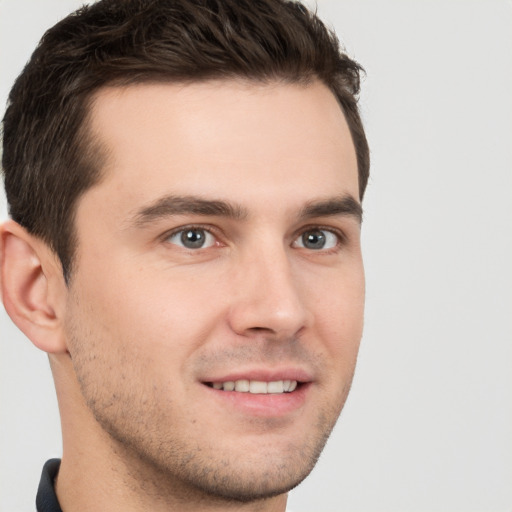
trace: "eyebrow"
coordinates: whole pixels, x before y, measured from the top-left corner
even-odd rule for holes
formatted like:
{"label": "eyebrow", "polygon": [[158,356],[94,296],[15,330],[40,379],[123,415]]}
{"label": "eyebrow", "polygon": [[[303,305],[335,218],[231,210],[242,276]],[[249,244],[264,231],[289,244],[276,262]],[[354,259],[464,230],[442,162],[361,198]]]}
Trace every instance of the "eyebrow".
{"label": "eyebrow", "polygon": [[[133,224],[137,227],[142,227],[157,220],[176,215],[188,215],[217,216],[229,218],[235,220],[245,220],[248,216],[248,211],[240,205],[221,200],[209,200],[194,196],[183,196],[167,195],[140,209],[133,215]],[[354,217],[360,224],[362,220],[362,208],[359,202],[349,194],[341,196],[312,202],[305,205],[299,213],[299,219],[342,215]]]}
{"label": "eyebrow", "polygon": [[352,196],[347,194],[341,196],[324,200],[310,202],[300,211],[300,218],[304,219],[317,217],[336,216],[340,215],[354,217],[358,223],[362,223],[363,214],[362,205]]}
{"label": "eyebrow", "polygon": [[218,216],[230,218],[236,220],[243,220],[248,216],[248,212],[243,207],[220,200],[208,200],[193,196],[179,196],[169,195],[159,199],[150,205],[143,207],[134,214],[133,223],[138,227],[142,227],[147,224],[169,216],[191,214],[207,216]]}

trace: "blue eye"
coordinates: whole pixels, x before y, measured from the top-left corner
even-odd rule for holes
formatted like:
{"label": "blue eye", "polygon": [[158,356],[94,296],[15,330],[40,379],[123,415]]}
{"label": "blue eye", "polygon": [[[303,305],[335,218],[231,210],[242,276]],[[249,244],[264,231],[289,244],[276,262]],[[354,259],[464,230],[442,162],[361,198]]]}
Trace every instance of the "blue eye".
{"label": "blue eye", "polygon": [[294,244],[295,246],[312,250],[323,250],[335,248],[339,243],[339,237],[334,233],[328,230],[316,228],[318,229],[311,229],[304,232],[295,240]]}
{"label": "blue eye", "polygon": [[207,230],[200,228],[195,228],[186,228],[176,232],[167,239],[170,243],[190,249],[199,249],[211,247],[215,244],[215,237]]}

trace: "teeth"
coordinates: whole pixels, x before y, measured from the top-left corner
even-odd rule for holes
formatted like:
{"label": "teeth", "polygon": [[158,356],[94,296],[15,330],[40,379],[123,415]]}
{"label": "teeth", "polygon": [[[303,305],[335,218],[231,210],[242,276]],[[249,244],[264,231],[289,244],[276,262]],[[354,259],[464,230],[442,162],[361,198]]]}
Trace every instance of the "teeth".
{"label": "teeth", "polygon": [[267,392],[268,386],[266,382],[256,381],[250,381],[249,388],[249,392],[255,394],[267,394]]}
{"label": "teeth", "polygon": [[218,382],[211,383],[214,389],[228,391],[247,392],[255,394],[279,394],[294,391],[297,387],[297,381],[291,380],[272,381],[270,382],[241,379],[236,381]]}
{"label": "teeth", "polygon": [[250,388],[250,384],[249,380],[239,380],[235,381],[235,391],[240,392],[248,392]]}
{"label": "teeth", "polygon": [[269,382],[267,385],[267,392],[270,393],[283,393],[284,391],[284,385],[283,381],[275,381],[273,382]]}
{"label": "teeth", "polygon": [[223,389],[226,391],[233,391],[235,388],[235,382],[231,381],[230,381],[223,383]]}

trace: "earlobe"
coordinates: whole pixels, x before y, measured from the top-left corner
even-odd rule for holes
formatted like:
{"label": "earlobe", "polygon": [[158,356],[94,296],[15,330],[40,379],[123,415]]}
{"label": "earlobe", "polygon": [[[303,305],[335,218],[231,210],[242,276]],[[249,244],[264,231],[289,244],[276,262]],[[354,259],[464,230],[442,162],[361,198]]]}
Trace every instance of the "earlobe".
{"label": "earlobe", "polygon": [[38,348],[49,353],[66,352],[66,345],[62,328],[62,321],[55,303],[55,293],[50,293],[50,285],[48,276],[55,274],[54,264],[50,255],[51,251],[43,242],[29,234],[26,230],[14,221],[9,221],[0,226],[0,278],[2,298],[6,310],[13,321]]}

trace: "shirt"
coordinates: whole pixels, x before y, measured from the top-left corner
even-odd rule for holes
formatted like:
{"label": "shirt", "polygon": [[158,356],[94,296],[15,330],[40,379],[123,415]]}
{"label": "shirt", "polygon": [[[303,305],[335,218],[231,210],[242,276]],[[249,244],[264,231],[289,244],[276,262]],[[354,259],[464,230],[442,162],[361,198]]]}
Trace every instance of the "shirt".
{"label": "shirt", "polygon": [[60,465],[60,459],[50,459],[44,465],[40,482],[36,498],[36,506],[37,512],[62,512],[62,511],[57,498],[54,487],[54,481],[58,473]]}

